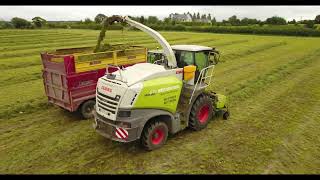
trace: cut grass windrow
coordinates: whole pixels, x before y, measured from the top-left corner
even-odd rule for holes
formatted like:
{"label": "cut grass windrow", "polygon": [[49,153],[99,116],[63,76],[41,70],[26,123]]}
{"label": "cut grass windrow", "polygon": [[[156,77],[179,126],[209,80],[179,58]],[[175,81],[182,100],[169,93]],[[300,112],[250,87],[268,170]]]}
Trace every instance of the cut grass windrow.
{"label": "cut grass windrow", "polygon": [[[224,145],[215,153],[221,154],[225,157],[223,163],[220,167],[222,173],[234,172],[235,173],[262,173],[271,169],[277,170],[269,173],[280,173],[282,168],[286,170],[281,172],[294,173],[287,168],[298,163],[315,162],[316,158],[309,158],[294,162],[289,158],[281,157],[280,160],[284,163],[292,165],[286,168],[279,166],[271,167],[269,163],[271,154],[278,154],[277,147],[282,145],[283,141],[290,134],[294,134],[296,127],[303,124],[306,119],[302,117],[313,110],[313,106],[317,103],[316,99],[320,96],[313,93],[317,89],[319,82],[319,78],[316,78],[319,74],[316,69],[320,67],[319,58],[313,58],[310,66],[306,66],[296,69],[295,73],[291,73],[278,81],[274,81],[265,86],[263,91],[258,87],[257,93],[248,98],[244,99],[240,96],[237,100],[232,103],[237,103],[237,107],[232,107],[232,112],[233,116],[227,126],[223,129],[219,128],[213,137],[217,144],[223,143]],[[317,172],[317,163],[310,166],[301,167],[300,172]],[[310,141],[304,138],[305,142],[309,143],[308,147],[316,141]],[[296,148],[292,148],[288,153],[282,155],[287,156]],[[320,120],[314,119],[309,120],[315,122]],[[307,108],[301,107],[303,104],[307,105]],[[235,97],[240,94],[234,94]],[[229,154],[229,156],[224,155]]]}
{"label": "cut grass windrow", "polygon": [[[96,42],[96,40],[80,40],[82,41],[74,42],[70,42],[66,41],[65,43],[59,44],[50,44],[42,46],[36,46],[31,49],[26,48],[26,49],[17,50],[13,51],[4,51],[6,52],[0,54],[0,61],[5,58],[26,56],[31,55],[42,52],[43,51],[51,51],[57,49],[65,48],[78,47],[94,46]],[[126,43],[124,42],[132,43],[132,41],[128,39],[128,41],[124,41],[120,39],[113,41],[114,43],[121,42]],[[169,38],[168,41],[184,40],[186,38]],[[157,43],[155,41],[151,40],[147,40],[145,42]],[[147,43],[142,43],[145,41],[141,40],[141,44],[149,44]],[[139,42],[140,40],[136,42],[138,43]],[[150,38],[146,38],[144,39],[148,39]]]}
{"label": "cut grass windrow", "polygon": [[[319,58],[320,54],[320,49],[318,49],[315,53],[307,54],[307,55],[303,57],[290,62],[287,64],[280,65],[280,66],[266,74],[262,76],[258,76],[256,79],[247,81],[245,84],[241,84],[238,88],[233,90],[229,92],[230,99],[232,99],[236,98],[236,101],[239,102],[244,99],[248,98],[254,94],[256,92],[257,92],[266,87],[267,84],[278,81],[283,78],[284,78],[290,74],[295,72],[296,70],[304,67],[308,65]],[[233,103],[232,103],[234,105],[238,105]]]}
{"label": "cut grass windrow", "polygon": [[[0,60],[0,70],[6,70],[18,68],[28,67],[30,66],[41,65],[41,61],[40,56],[39,54],[36,55],[26,56],[22,58],[20,57],[9,58],[3,59]],[[11,63],[14,62],[16,63]]]}
{"label": "cut grass windrow", "polygon": [[41,70],[42,66],[38,65],[34,66],[30,66],[17,69],[15,69],[15,71],[10,70],[12,69],[5,70],[0,72],[0,80],[1,84],[0,85],[0,89],[3,87],[10,85],[17,84],[23,82],[25,83],[26,82],[41,79],[42,79]]}
{"label": "cut grass windrow", "polygon": [[225,62],[227,59],[231,59],[243,57],[245,56],[259,52],[260,52],[273,48],[281,46],[287,45],[287,42],[283,41],[281,42],[277,42],[267,43],[260,46],[253,47],[252,49],[249,49],[245,51],[243,51],[236,53],[224,54],[221,59],[221,62]]}
{"label": "cut grass windrow", "polygon": [[[3,57],[0,61],[0,83],[0,158],[0,172],[5,173],[95,173],[130,174],[135,173],[222,174],[300,173],[315,174],[320,173],[319,134],[318,130],[320,119],[318,111],[320,104],[320,59],[319,38],[284,37],[180,32],[161,32],[171,44],[195,44],[217,47],[221,53],[221,63],[216,66],[214,73],[215,77],[209,88],[230,98],[231,118],[226,121],[218,119],[209,123],[207,128],[196,132],[187,129],[170,137],[163,148],[150,152],[143,151],[137,142],[125,144],[111,141],[97,134],[92,127],[92,120],[84,121],[77,115],[48,104],[44,91],[42,79],[36,74],[41,72],[41,62],[38,52],[26,56],[22,54],[35,50],[41,45],[34,38],[39,33],[43,39],[46,32],[49,34],[46,49],[66,46],[61,39],[54,43],[58,33],[71,33],[68,42],[70,46],[96,45],[87,42],[96,37],[99,31],[89,30],[75,30],[20,30],[0,31],[0,38],[5,35],[10,35],[13,39],[28,33],[32,34],[23,48],[23,42],[12,43],[7,48],[17,56]],[[159,46],[155,41],[143,39],[144,33],[129,31],[127,40],[152,48]],[[107,34],[114,41],[122,41],[122,31],[112,31]],[[33,40],[34,44],[27,45]],[[1,44],[0,49],[6,48]]]}
{"label": "cut grass windrow", "polygon": [[[223,93],[229,94],[230,90],[238,86],[238,84],[244,83],[249,80],[253,79],[259,75],[265,74],[265,72],[268,72],[268,69],[273,69],[277,67],[282,64],[287,64],[287,63],[303,57],[307,54],[314,53],[317,47],[318,46],[312,46],[312,48],[306,49],[303,51],[294,51],[294,49],[300,48],[305,45],[298,43],[296,44],[292,44],[289,46],[282,46],[274,48],[264,51],[253,54],[237,59],[238,58],[233,59],[221,64],[219,69],[216,69],[215,74],[217,76],[224,77],[218,79],[212,84],[214,89]],[[237,81],[237,84],[232,83],[233,81]],[[286,53],[290,51],[292,53]]]}

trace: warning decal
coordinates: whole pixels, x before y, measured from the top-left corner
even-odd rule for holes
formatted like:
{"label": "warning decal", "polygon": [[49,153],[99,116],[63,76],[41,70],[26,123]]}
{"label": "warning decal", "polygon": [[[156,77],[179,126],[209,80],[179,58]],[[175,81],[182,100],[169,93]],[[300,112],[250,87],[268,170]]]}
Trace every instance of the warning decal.
{"label": "warning decal", "polygon": [[117,127],[115,133],[118,138],[122,139],[126,139],[128,136],[128,131],[120,127]]}

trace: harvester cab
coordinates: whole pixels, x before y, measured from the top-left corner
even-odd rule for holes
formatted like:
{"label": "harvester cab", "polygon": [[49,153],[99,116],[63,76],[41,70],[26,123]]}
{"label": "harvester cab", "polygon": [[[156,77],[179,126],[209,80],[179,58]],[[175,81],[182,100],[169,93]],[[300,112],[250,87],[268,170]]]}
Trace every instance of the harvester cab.
{"label": "harvester cab", "polygon": [[98,80],[96,92],[96,110],[94,127],[98,133],[112,140],[122,142],[130,142],[139,139],[143,147],[148,150],[153,150],[159,148],[164,145],[169,134],[174,134],[188,127],[194,130],[200,130],[206,127],[211,119],[219,112],[222,112],[224,119],[228,119],[229,113],[226,103],[226,96],[206,91],[206,89],[210,84],[213,75],[213,69],[217,63],[219,58],[219,52],[214,48],[195,45],[178,45],[170,46],[168,42],[156,31],[127,17],[110,17],[125,22],[145,32],[157,40],[162,47],[162,51],[158,51],[149,52],[149,55],[161,55],[157,57],[150,57],[149,63],[141,63],[118,70],[112,73],[108,73]]}

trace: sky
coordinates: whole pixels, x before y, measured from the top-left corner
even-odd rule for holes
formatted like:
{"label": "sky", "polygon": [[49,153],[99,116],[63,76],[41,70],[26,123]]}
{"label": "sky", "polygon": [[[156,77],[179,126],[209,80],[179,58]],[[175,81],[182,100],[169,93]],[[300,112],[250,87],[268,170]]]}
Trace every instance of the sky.
{"label": "sky", "polygon": [[209,14],[209,13],[219,21],[226,19],[235,14],[239,19],[246,17],[251,18],[255,18],[260,20],[264,20],[269,17],[276,16],[280,16],[288,20],[297,19],[295,20],[308,19],[313,19],[320,14],[320,6],[0,6],[0,19],[5,20],[9,20],[14,17],[20,17],[29,20],[36,16],[39,16],[49,21],[74,21],[83,20],[87,18],[93,19],[99,12],[108,16],[112,15],[149,16],[153,15],[161,19],[168,17],[170,13],[181,13],[188,12],[192,13],[197,12]]}

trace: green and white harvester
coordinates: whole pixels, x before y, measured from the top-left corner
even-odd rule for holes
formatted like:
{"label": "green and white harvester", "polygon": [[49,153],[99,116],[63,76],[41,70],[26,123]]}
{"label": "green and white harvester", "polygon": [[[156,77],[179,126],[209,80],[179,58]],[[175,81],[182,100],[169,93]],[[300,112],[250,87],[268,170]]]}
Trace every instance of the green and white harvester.
{"label": "green and white harvester", "polygon": [[145,32],[154,38],[162,46],[163,59],[158,60],[153,63],[141,63],[125,68],[116,67],[119,69],[112,73],[108,73],[99,79],[97,84],[96,93],[95,120],[94,127],[98,133],[106,137],[115,141],[128,142],[139,140],[144,148],[151,150],[157,149],[165,144],[169,134],[174,134],[188,127],[197,131],[206,127],[211,119],[220,114],[227,120],[229,113],[226,103],[226,96],[207,91],[206,88],[210,85],[213,73],[213,69],[218,62],[219,56],[219,52],[214,48],[196,45],[178,45],[170,46],[168,42],[156,31],[127,17],[113,16],[109,22],[116,22],[126,23]]}

